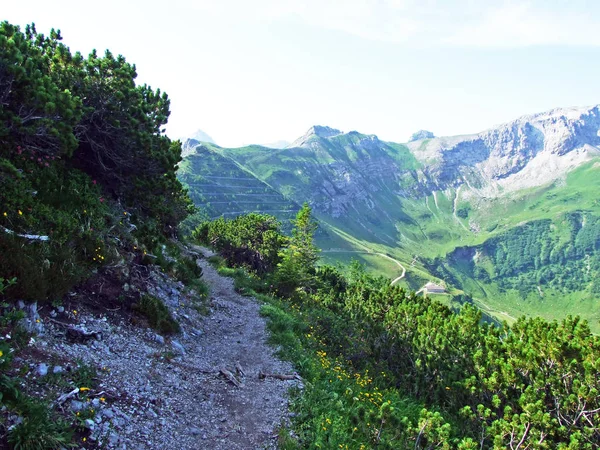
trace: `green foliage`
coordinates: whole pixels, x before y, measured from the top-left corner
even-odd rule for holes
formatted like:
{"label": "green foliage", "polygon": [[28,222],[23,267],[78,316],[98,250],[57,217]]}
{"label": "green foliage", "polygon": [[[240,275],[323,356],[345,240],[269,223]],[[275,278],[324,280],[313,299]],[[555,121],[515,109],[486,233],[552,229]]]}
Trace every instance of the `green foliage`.
{"label": "green foliage", "polygon": [[[342,304],[338,301],[331,302],[328,308],[354,322],[357,329],[350,340],[364,343],[361,360],[375,364],[387,373],[402,392],[421,399],[429,405],[442,407],[447,415],[457,420],[456,412],[466,407],[470,411],[469,420],[461,417],[462,425],[457,427],[451,423],[435,425],[429,438],[441,442],[451,442],[450,436],[476,438],[484,448],[515,446],[519,440],[531,445],[544,442],[553,447],[561,443],[567,444],[575,434],[583,448],[596,448],[600,432],[596,414],[599,384],[600,340],[591,333],[586,323],[576,318],[568,318],[560,323],[549,323],[539,319],[520,319],[512,328],[491,326],[481,322],[481,313],[467,303],[457,315],[435,301],[406,295],[401,289],[371,282],[364,278],[346,288]],[[331,349],[343,348],[347,338],[335,334]],[[437,416],[432,416],[418,426],[425,432]],[[562,429],[561,422],[570,424],[569,431]],[[342,351],[344,357],[352,359],[352,355]]]}
{"label": "green foliage", "polygon": [[325,268],[316,272],[316,292],[299,300],[282,301],[270,296],[260,296],[267,304],[263,309],[276,342],[282,346],[284,356],[291,358],[306,381],[304,393],[295,400],[293,407],[298,414],[293,425],[302,445],[316,448],[402,448],[515,448],[519,446],[533,448],[598,449],[600,440],[599,403],[600,339],[591,333],[586,322],[572,316],[560,322],[547,322],[542,319],[519,319],[512,327],[491,325],[483,321],[481,312],[468,302],[457,312],[431,299],[410,295],[383,279],[370,276],[360,266],[354,266],[344,280],[336,270]]}
{"label": "green foliage", "polygon": [[468,206],[463,206],[465,207],[458,208],[456,212],[456,215],[461,218],[464,219],[468,218],[470,210],[470,207]]}
{"label": "green foliage", "polygon": [[180,332],[180,327],[176,320],[173,318],[168,309],[161,300],[154,296],[147,294],[143,294],[137,306],[137,308],[147,319],[151,327],[162,333],[167,334],[177,333]]}
{"label": "green foliage", "polygon": [[24,420],[8,432],[8,441],[13,449],[18,450],[50,450],[65,447],[76,447],[72,442],[72,431],[68,423],[62,420],[51,417],[48,406],[36,400],[31,399],[21,403],[17,411]]}
{"label": "green foliage", "polygon": [[489,240],[481,247],[494,267],[493,280],[497,281],[505,288],[518,288],[527,292],[535,289],[535,285],[547,285],[571,292],[579,290],[591,284],[592,291],[596,293],[600,292],[600,283],[595,282],[600,272],[600,218],[581,213],[570,213],[563,217],[560,224],[555,225],[549,220],[534,221]]}
{"label": "green foliage", "polygon": [[281,233],[280,223],[271,215],[251,213],[231,220],[220,218],[211,222],[206,222],[199,225],[193,233],[192,238],[199,242],[213,247],[224,257],[230,267],[241,266],[258,275],[263,275],[273,270],[280,259],[279,252],[286,239]]}
{"label": "green foliage", "polygon": [[163,129],[169,114],[169,99],[165,94],[146,85],[136,86],[136,69],[124,57],[112,55],[109,50],[101,57],[94,51],[86,58],[78,53],[73,54],[61,41],[60,32],[52,30],[48,36],[38,33],[32,24],[24,30],[3,21],[0,25],[0,203],[0,278],[18,277],[21,282],[7,292],[8,297],[38,300],[58,298],[95,268],[107,263],[106,256],[126,241],[152,248],[166,236],[174,234],[178,223],[192,210],[191,203],[175,174],[181,155],[181,144],[167,139]]}
{"label": "green foliage", "polygon": [[53,30],[48,38],[36,33],[34,26],[28,26],[24,34],[18,27],[3,21],[0,25],[0,92],[2,92],[0,114],[0,135],[2,142],[22,145],[28,149],[38,149],[46,155],[58,156],[71,154],[78,143],[73,131],[82,115],[82,102],[67,89],[57,85],[53,70],[60,63],[51,59],[56,54],[56,59],[65,59],[71,57],[66,47],[58,44],[60,33]]}
{"label": "green foliage", "polygon": [[76,387],[85,387],[90,388],[96,385],[96,381],[98,376],[97,369],[92,365],[86,363],[81,360],[78,360],[76,369],[72,372],[71,377],[72,381]]}
{"label": "green foliage", "polygon": [[304,290],[310,290],[313,286],[315,269],[318,258],[319,249],[315,245],[313,241],[317,225],[312,218],[311,211],[309,204],[305,202],[295,218],[292,222],[294,226],[292,230],[292,236],[289,240],[286,247],[281,253],[281,260],[273,277],[275,287],[279,295],[290,297],[300,288]]}
{"label": "green foliage", "polygon": [[[86,175],[75,169],[69,169],[63,162],[40,156],[39,152],[30,152],[17,147],[10,152],[14,166],[19,172],[19,176],[0,170],[0,202],[3,206],[0,216],[0,238],[0,252],[4,255],[0,262],[0,276],[18,278],[21,282],[9,291],[12,297],[34,300],[52,299],[59,297],[84,276],[89,268],[97,267],[100,262],[96,250],[104,238],[109,211],[103,200],[99,187]],[[14,233],[46,236],[48,240],[44,241],[18,236]]]}
{"label": "green foliage", "polygon": [[180,256],[177,260],[175,271],[175,277],[187,285],[199,280],[203,273],[202,269],[196,262],[193,258],[186,257]]}
{"label": "green foliage", "polygon": [[600,266],[600,218],[588,212],[573,212],[559,215],[552,219],[534,220],[498,234],[476,246],[459,247],[443,258],[436,258],[429,265],[430,270],[450,284],[470,294],[478,306],[477,298],[483,298],[499,311],[506,311],[515,316],[523,313],[561,319],[568,313],[578,314],[590,321],[593,331],[597,333],[600,316],[598,301]]}

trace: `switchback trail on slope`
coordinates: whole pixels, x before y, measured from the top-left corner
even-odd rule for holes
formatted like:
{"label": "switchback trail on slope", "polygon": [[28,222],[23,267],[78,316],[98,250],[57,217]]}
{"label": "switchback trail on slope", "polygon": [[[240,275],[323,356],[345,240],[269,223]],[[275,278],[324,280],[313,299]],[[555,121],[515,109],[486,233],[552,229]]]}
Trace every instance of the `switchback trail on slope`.
{"label": "switchback trail on slope", "polygon": [[336,250],[332,249],[328,250],[322,250],[322,252],[327,253],[355,253],[372,254],[386,258],[392,261],[399,266],[402,271],[401,275],[392,280],[391,285],[393,285],[405,277],[406,272],[406,268],[397,260],[387,255],[382,253],[378,253],[371,250],[366,247],[363,248],[367,249],[365,251],[355,250],[354,251],[350,250]]}

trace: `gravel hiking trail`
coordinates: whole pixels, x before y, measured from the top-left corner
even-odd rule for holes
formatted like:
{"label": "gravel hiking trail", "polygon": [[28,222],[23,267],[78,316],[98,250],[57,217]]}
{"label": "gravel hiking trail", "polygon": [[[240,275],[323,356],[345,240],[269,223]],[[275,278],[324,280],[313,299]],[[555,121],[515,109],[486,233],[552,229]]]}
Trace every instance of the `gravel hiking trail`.
{"label": "gravel hiking trail", "polygon": [[[153,449],[180,450],[202,449],[211,450],[276,449],[280,425],[289,423],[288,392],[292,386],[303,388],[290,363],[281,361],[267,342],[269,336],[265,320],[260,314],[260,305],[254,298],[241,296],[235,291],[232,279],[220,275],[203,257],[196,262],[203,270],[203,278],[209,286],[209,315],[201,315],[182,293],[184,286],[161,274],[148,281],[145,286],[173,308],[183,332],[171,337],[158,336],[154,330],[133,325],[121,315],[114,321],[80,310],[76,317],[79,325],[102,332],[102,339],[88,344],[72,343],[59,336],[49,326],[44,349],[64,358],[81,359],[95,365],[100,364],[106,368],[98,389],[111,394],[106,405],[96,400],[98,410],[97,421],[90,420],[89,426],[98,436],[90,439],[108,449],[131,450]],[[193,246],[195,252],[210,256],[208,249]],[[71,408],[82,402],[73,401]],[[268,375],[258,379],[261,372]]]}
{"label": "gravel hiking trail", "polygon": [[[220,275],[205,259],[213,254],[205,248],[193,246],[185,250],[195,257],[209,288],[208,315],[202,314],[194,294],[187,291],[184,285],[158,270],[144,266],[130,274],[128,287],[160,299],[181,326],[181,333],[162,336],[145,324],[138,314],[121,310],[116,296],[122,291],[121,268],[103,274],[67,298],[66,307],[45,308],[35,322],[43,328],[43,332],[30,342],[31,361],[26,361],[38,386],[51,386],[45,379],[52,366],[57,380],[76,366],[95,368],[93,379],[97,385],[91,388],[85,385],[57,394],[56,408],[68,414],[90,414],[82,423],[87,437],[79,437],[87,448],[104,448],[108,450],[140,450],[144,449],[173,450],[248,450],[277,448],[279,428],[289,422],[289,391],[291,387],[303,388],[290,363],[281,361],[268,341],[269,334],[257,300],[236,293],[232,279]],[[109,308],[111,300],[118,306]],[[68,330],[78,333],[70,337]]]}
{"label": "gravel hiking trail", "polygon": [[[281,380],[269,377],[259,380],[259,372],[285,375],[294,374],[291,364],[281,361],[274,353],[275,349],[267,343],[268,335],[265,320],[260,314],[260,306],[254,298],[242,296],[235,292],[232,279],[219,275],[206,259],[197,261],[203,270],[203,278],[209,286],[211,312],[200,325],[202,333],[197,342],[197,349],[184,358],[184,364],[197,367],[201,377],[189,393],[194,400],[190,402],[188,396],[181,401],[180,426],[176,432],[180,438],[176,444],[170,437],[171,448],[200,449],[253,449],[276,448],[278,427],[286,420],[288,412],[288,389],[299,382],[295,380]],[[242,383],[238,388],[219,371],[224,367]],[[211,255],[209,250],[197,247],[206,257]],[[236,371],[236,365],[241,368],[245,376]],[[155,448],[169,448],[161,445]],[[169,400],[176,403],[177,398]]]}

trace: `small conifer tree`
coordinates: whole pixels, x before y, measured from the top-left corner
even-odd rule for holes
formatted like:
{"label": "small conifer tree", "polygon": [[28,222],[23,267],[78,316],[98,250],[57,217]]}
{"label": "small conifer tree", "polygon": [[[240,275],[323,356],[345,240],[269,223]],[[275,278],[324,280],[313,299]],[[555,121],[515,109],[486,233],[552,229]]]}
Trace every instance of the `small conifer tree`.
{"label": "small conifer tree", "polygon": [[315,272],[316,264],[319,258],[319,250],[314,243],[314,235],[318,226],[312,217],[312,208],[305,202],[292,222],[294,226],[291,237],[286,248],[281,253],[281,262],[278,266],[275,276],[275,284],[280,295],[286,296],[290,296],[299,289],[306,291],[310,291],[315,281]]}

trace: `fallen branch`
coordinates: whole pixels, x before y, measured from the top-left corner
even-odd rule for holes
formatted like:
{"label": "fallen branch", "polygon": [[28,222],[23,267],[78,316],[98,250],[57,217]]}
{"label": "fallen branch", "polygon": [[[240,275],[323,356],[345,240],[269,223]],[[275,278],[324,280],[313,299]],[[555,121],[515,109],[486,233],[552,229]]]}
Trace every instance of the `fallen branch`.
{"label": "fallen branch", "polygon": [[121,396],[111,391],[101,391],[99,392],[90,394],[90,397],[102,397],[107,398],[112,400],[119,399],[120,397]]}
{"label": "fallen branch", "polygon": [[241,366],[239,362],[240,361],[237,361],[235,367],[237,372],[240,376],[244,377],[246,376],[245,372]]}
{"label": "fallen branch", "polygon": [[241,384],[230,371],[225,368],[220,368],[220,373],[229,381],[237,387],[240,388]]}
{"label": "fallen branch", "polygon": [[268,377],[277,379],[282,380],[297,380],[302,381],[302,378],[297,374],[288,375],[286,374],[273,374],[265,373],[261,371],[259,371],[258,377],[261,381]]}
{"label": "fallen branch", "polygon": [[62,395],[56,400],[55,405],[57,406],[61,405],[67,400],[71,398],[76,396],[79,392],[81,390],[78,388],[74,389],[68,393]]}
{"label": "fallen branch", "polygon": [[2,230],[6,233],[27,239],[31,240],[48,241],[51,239],[48,236],[40,235],[23,234],[17,233],[9,229],[2,226]]}
{"label": "fallen branch", "polygon": [[57,320],[47,316],[47,320],[48,320],[67,329],[66,330],[67,337],[73,340],[78,341],[87,341],[93,339],[100,340],[101,334],[97,332],[90,332],[82,330],[70,324],[65,323]]}

